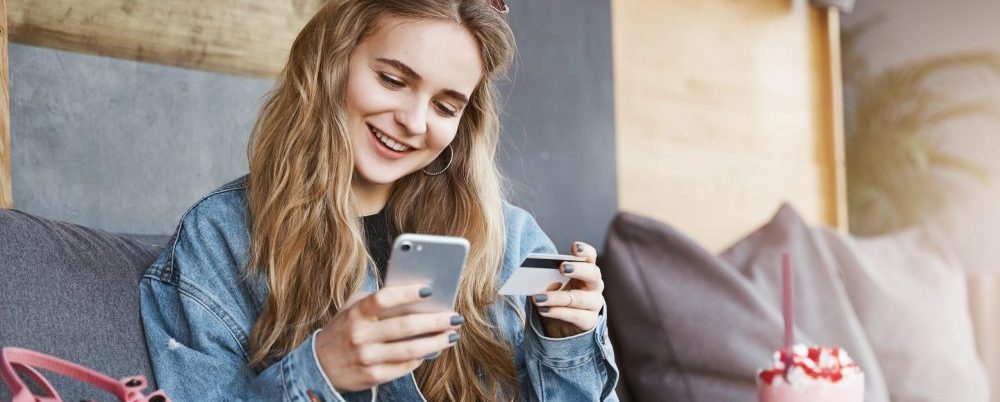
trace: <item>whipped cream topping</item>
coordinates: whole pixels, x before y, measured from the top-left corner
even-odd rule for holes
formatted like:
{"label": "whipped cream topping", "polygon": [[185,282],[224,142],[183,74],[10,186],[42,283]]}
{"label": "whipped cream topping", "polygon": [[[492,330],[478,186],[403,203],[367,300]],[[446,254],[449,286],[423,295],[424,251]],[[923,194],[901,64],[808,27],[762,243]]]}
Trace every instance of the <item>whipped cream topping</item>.
{"label": "whipped cream topping", "polygon": [[757,377],[758,381],[770,385],[777,379],[781,381],[787,380],[790,385],[805,385],[813,383],[827,383],[836,384],[863,375],[860,368],[843,349],[836,347],[808,347],[802,344],[797,344],[792,347],[792,367],[788,370],[787,379],[785,375],[785,364],[782,360],[781,350],[773,354],[770,368],[759,370]]}

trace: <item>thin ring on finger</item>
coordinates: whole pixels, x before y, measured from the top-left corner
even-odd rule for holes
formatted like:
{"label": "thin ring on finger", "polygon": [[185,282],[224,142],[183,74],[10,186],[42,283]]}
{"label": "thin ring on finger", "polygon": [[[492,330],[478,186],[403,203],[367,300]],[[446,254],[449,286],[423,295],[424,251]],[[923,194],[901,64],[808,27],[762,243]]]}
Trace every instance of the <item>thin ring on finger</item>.
{"label": "thin ring on finger", "polygon": [[[556,291],[541,295],[546,297],[541,302],[536,295],[536,302],[539,306],[558,307],[565,307],[574,309],[594,311],[599,311],[604,303],[600,295],[590,292],[575,289],[567,291]],[[581,298],[578,303],[576,297],[578,294]]]}
{"label": "thin ring on finger", "polygon": [[[575,309],[586,310],[593,310],[591,305],[596,303],[592,303],[591,296],[587,292],[575,289],[573,290],[566,291],[566,295],[569,300],[565,302],[564,307]],[[581,298],[578,304],[576,297],[578,294]]]}

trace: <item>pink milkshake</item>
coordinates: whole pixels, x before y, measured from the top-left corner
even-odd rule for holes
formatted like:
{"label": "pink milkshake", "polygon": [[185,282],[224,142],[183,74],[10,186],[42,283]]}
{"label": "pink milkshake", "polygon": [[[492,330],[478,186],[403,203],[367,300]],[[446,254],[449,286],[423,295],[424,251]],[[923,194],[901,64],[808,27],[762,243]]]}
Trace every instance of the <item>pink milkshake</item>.
{"label": "pink milkshake", "polygon": [[785,376],[786,368],[781,351],[775,353],[770,368],[761,370],[756,377],[759,402],[864,402],[864,374],[855,362],[841,348],[807,347],[802,344],[797,344],[791,348],[791,359],[792,363]]}

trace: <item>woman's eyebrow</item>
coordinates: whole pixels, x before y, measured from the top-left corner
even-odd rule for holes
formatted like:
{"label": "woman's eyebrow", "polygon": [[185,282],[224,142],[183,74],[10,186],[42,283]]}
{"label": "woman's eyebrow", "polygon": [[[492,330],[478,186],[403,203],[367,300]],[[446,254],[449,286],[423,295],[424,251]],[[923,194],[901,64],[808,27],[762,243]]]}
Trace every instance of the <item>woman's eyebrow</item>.
{"label": "woman's eyebrow", "polygon": [[[408,78],[412,80],[421,80],[422,78],[419,74],[403,62],[395,59],[382,58],[378,58],[375,60],[389,65],[397,69]],[[458,91],[451,89],[446,89],[441,92],[447,96],[452,98],[464,104],[468,104],[468,96]]]}
{"label": "woman's eyebrow", "polygon": [[446,89],[442,91],[443,94],[456,100],[464,104],[468,104],[468,97],[462,93],[451,89]]}
{"label": "woman's eyebrow", "polygon": [[406,64],[398,60],[393,59],[381,58],[377,58],[376,60],[389,65],[401,71],[404,75],[413,80],[420,80],[423,78]]}

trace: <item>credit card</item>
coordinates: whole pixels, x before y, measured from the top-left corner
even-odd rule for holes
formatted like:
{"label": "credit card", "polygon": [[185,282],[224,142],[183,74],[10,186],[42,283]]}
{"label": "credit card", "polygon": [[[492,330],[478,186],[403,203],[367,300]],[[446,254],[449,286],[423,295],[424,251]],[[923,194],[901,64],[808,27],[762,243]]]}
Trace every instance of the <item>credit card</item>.
{"label": "credit card", "polygon": [[570,279],[562,274],[560,268],[563,262],[585,262],[586,258],[568,255],[548,254],[541,254],[531,253],[520,265],[501,287],[499,293],[505,295],[533,295],[547,291],[550,285],[557,283],[561,286],[565,285]]}

